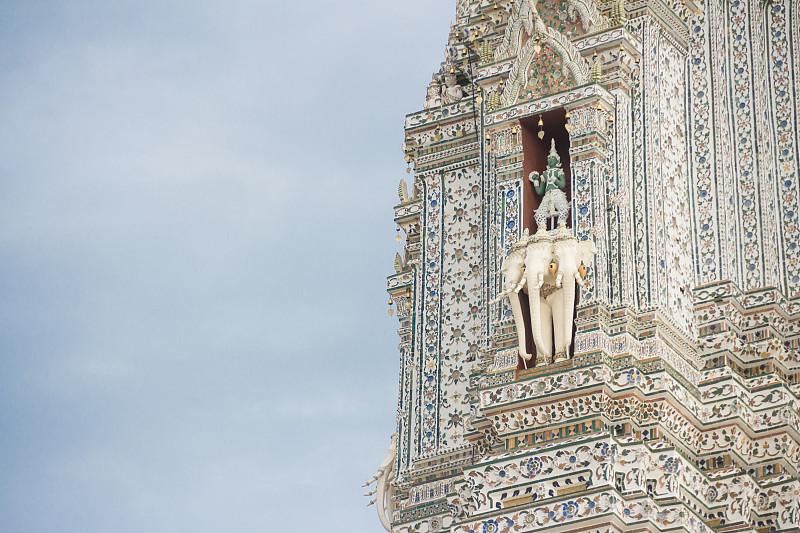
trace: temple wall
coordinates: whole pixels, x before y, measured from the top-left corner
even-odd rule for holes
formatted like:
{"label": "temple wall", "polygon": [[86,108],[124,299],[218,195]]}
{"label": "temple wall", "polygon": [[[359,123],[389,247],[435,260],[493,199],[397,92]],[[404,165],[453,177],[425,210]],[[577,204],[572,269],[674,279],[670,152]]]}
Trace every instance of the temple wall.
{"label": "temple wall", "polygon": [[423,113],[409,116],[407,123],[410,127],[407,140],[425,148],[417,153],[414,162],[418,195],[405,207],[399,206],[395,213],[404,213],[413,205],[413,217],[400,224],[414,236],[415,242],[408,267],[413,316],[409,341],[402,352],[398,425],[399,449],[397,466],[400,480],[405,479],[410,472],[422,470],[459,456],[459,452],[469,448],[464,439],[464,423],[471,410],[467,388],[469,374],[475,370],[478,360],[478,352],[486,336],[485,274],[487,267],[486,251],[487,229],[483,207],[486,195],[481,170],[481,147],[476,138],[476,126],[469,100],[436,111],[440,126],[435,131],[428,128],[430,116]]}
{"label": "temple wall", "polygon": [[796,3],[778,1],[767,4],[757,1],[712,1],[692,23],[691,59],[689,63],[691,136],[692,141],[696,244],[699,254],[696,266],[696,283],[700,285],[728,279],[745,291],[777,286],[788,299],[800,296],[800,230],[798,226],[798,204],[797,97],[794,88],[799,43],[796,23],[792,25]]}

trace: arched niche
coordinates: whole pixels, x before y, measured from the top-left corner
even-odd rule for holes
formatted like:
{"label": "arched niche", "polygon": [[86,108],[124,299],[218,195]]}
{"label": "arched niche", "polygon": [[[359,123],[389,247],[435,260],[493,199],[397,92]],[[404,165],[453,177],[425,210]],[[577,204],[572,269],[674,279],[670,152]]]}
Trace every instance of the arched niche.
{"label": "arched niche", "polygon": [[[534,217],[534,212],[539,206],[541,199],[535,192],[533,184],[527,179],[532,171],[543,172],[547,167],[547,158],[551,145],[551,140],[555,139],[556,149],[560,157],[566,180],[565,194],[571,202],[571,191],[570,138],[569,133],[566,128],[567,121],[565,108],[561,107],[539,114],[520,119],[523,149],[523,195],[522,218],[523,230],[527,229],[532,235],[537,229]],[[572,226],[572,212],[567,221],[568,228]],[[539,135],[540,131],[545,132],[541,139]],[[543,124],[540,129],[539,123],[540,117]]]}

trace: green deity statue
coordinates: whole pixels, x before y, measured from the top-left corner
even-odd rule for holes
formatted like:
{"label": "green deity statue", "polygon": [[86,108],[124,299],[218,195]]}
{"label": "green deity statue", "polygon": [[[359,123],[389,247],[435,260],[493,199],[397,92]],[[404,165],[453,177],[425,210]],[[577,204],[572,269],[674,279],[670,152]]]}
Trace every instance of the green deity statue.
{"label": "green deity statue", "polygon": [[529,179],[533,184],[537,194],[544,195],[539,207],[534,213],[538,231],[546,232],[546,222],[548,218],[558,217],[558,227],[565,227],[570,208],[566,195],[562,189],[566,186],[566,177],[561,165],[560,158],[555,148],[555,139],[552,139],[550,152],[547,159],[548,167],[541,175],[536,171],[530,172]]}

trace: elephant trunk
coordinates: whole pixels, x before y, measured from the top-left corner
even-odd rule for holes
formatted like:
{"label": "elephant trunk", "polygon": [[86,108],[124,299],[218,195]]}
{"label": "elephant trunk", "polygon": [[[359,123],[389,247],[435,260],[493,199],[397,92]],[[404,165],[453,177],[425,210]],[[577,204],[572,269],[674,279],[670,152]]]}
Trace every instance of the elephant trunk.
{"label": "elephant trunk", "polygon": [[543,342],[541,334],[541,304],[540,291],[538,287],[536,288],[529,287],[529,302],[531,318],[531,326],[535,344],[539,353],[541,354]]}
{"label": "elephant trunk", "polygon": [[537,365],[546,364],[550,364],[550,347],[545,345],[542,332],[541,304],[540,289],[531,287],[529,282],[529,304],[531,316],[531,328],[537,351]]}
{"label": "elephant trunk", "polygon": [[563,323],[562,327],[564,344],[562,353],[557,354],[557,358],[568,359],[572,340],[572,334],[574,318],[574,310],[576,286],[571,276],[566,276],[567,281],[563,285]]}

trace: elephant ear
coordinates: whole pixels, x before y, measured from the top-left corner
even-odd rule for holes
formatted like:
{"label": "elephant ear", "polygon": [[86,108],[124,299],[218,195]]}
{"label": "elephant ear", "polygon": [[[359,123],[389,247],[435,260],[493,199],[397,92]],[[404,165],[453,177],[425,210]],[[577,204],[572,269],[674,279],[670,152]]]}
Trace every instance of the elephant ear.
{"label": "elephant ear", "polygon": [[596,246],[594,242],[590,240],[581,241],[581,257],[585,262],[589,262],[596,253]]}

